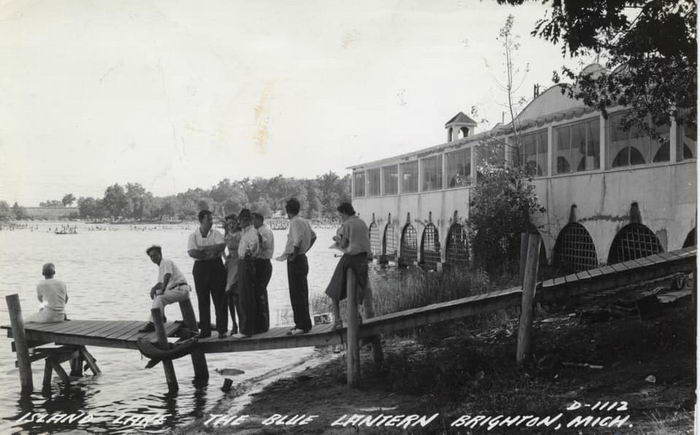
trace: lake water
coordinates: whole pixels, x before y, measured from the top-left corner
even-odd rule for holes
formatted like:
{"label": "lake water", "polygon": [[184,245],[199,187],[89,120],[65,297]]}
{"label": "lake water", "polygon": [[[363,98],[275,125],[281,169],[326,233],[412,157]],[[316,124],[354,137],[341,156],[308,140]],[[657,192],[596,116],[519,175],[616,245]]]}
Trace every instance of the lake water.
{"label": "lake water", "polygon": [[[58,235],[53,232],[61,223],[29,222],[26,229],[0,230],[0,287],[3,295],[18,293],[25,315],[38,309],[35,288],[41,277],[41,266],[50,261],[56,265],[56,278],[67,282],[69,297],[67,312],[71,319],[146,320],[150,309],[149,291],[157,276],[157,268],[145,254],[145,249],[152,244],[162,245],[164,256],[173,259],[192,285],[192,259],[186,255],[187,238],[196,225],[100,225],[77,223],[77,234]],[[51,398],[37,392],[29,398],[21,399],[18,374],[8,338],[2,330],[0,341],[0,432],[31,431],[69,431],[76,426],[17,424],[17,420],[27,413],[91,413],[94,421],[78,428],[91,431],[111,433],[128,430],[112,421],[123,414],[170,415],[163,426],[149,426],[148,431],[162,431],[189,423],[205,414],[224,394],[220,389],[225,377],[216,371],[229,368],[244,370],[244,374],[233,377],[234,384],[260,377],[271,371],[301,364],[313,354],[312,348],[207,355],[210,377],[208,387],[196,388],[192,385],[193,373],[189,357],[173,361],[180,385],[178,394],[168,394],[162,367],[144,369],[146,362],[136,350],[87,347],[97,359],[102,375],[87,376],[66,392],[60,392],[55,378]],[[308,255],[310,268],[309,277],[310,297],[323,292],[337,261],[330,247],[335,229],[315,229],[319,240]],[[292,324],[285,264],[273,261],[273,273],[268,289],[272,327]],[[41,390],[43,362],[32,364],[35,390]],[[286,238],[286,231],[275,231],[275,257],[283,251]],[[0,310],[0,324],[10,325],[4,298]],[[165,309],[169,319],[181,319],[177,304]],[[196,312],[196,294],[193,289],[191,297]]]}

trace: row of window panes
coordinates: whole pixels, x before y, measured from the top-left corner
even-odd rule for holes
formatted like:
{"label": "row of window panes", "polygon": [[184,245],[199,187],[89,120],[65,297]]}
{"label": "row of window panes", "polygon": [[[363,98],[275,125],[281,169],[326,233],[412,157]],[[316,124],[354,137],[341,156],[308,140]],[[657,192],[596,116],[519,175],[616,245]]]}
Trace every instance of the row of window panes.
{"label": "row of window panes", "polygon": [[[670,129],[668,125],[655,127],[661,140],[654,139],[645,131],[633,124],[626,132],[623,127],[624,117],[630,112],[619,112],[610,116],[607,125],[606,167],[611,168],[670,161],[669,143]],[[600,169],[600,123],[598,117],[553,128],[554,155],[552,161],[552,174],[562,174]],[[369,196],[380,196],[380,175],[384,184],[384,194],[397,194],[399,181],[402,193],[418,193],[418,160],[380,168],[368,169]],[[519,150],[519,161],[527,167],[534,176],[546,176],[548,146],[547,129],[522,135]],[[471,148],[445,153],[445,188],[468,186],[471,181]],[[442,158],[442,154],[420,159],[422,178],[421,191],[433,191],[443,189]],[[697,134],[694,127],[680,125],[676,147],[677,162],[695,158]],[[365,196],[364,172],[355,172],[355,196]]]}

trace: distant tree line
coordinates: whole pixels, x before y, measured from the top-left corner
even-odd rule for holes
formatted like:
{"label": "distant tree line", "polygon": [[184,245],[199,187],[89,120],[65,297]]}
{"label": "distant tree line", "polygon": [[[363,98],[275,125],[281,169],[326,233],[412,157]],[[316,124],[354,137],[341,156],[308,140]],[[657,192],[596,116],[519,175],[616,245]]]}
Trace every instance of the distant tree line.
{"label": "distant tree line", "polygon": [[220,216],[239,212],[244,206],[269,217],[278,212],[283,212],[285,201],[294,196],[301,202],[303,215],[308,218],[328,218],[334,216],[338,202],[349,198],[349,176],[341,177],[331,171],[313,179],[298,179],[284,177],[280,175],[270,178],[246,178],[238,180],[223,179],[209,189],[195,188],[173,195],[162,197],[156,197],[139,183],[114,184],[106,188],[103,198],[81,197],[76,200],[80,217],[96,219],[106,218],[115,219],[121,218],[139,220],[181,219],[185,220],[194,219],[200,210],[207,209]]}
{"label": "distant tree line", "polygon": [[5,221],[13,219],[19,220],[22,219],[26,219],[28,216],[25,209],[16,202],[10,207],[6,201],[0,200],[0,221]]}

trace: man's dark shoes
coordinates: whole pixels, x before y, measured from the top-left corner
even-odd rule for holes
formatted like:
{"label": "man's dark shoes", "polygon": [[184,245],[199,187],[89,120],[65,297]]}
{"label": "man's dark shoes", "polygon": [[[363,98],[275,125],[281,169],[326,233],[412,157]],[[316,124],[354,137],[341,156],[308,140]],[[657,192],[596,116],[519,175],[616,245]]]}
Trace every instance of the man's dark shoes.
{"label": "man's dark shoes", "polygon": [[211,336],[211,331],[200,331],[199,335],[197,336],[200,338],[210,338]]}
{"label": "man's dark shoes", "polygon": [[148,322],[143,328],[139,329],[138,333],[139,332],[144,333],[154,332],[155,331],[155,327],[153,323],[152,322]]}

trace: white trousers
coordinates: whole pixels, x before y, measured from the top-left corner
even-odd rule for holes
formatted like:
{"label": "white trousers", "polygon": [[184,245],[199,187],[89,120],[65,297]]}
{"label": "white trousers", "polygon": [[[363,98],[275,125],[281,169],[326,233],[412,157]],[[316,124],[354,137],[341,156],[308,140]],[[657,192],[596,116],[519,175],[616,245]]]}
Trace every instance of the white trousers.
{"label": "white trousers", "polygon": [[152,308],[156,308],[160,310],[164,317],[164,309],[166,305],[181,301],[187,300],[189,297],[190,288],[189,285],[182,285],[180,286],[166,290],[163,294],[157,295],[154,299],[152,304]]}
{"label": "white trousers", "polygon": [[51,309],[46,307],[42,307],[39,312],[32,314],[27,317],[26,322],[45,323],[51,323],[60,322],[65,320],[65,315],[64,311],[59,311]]}

